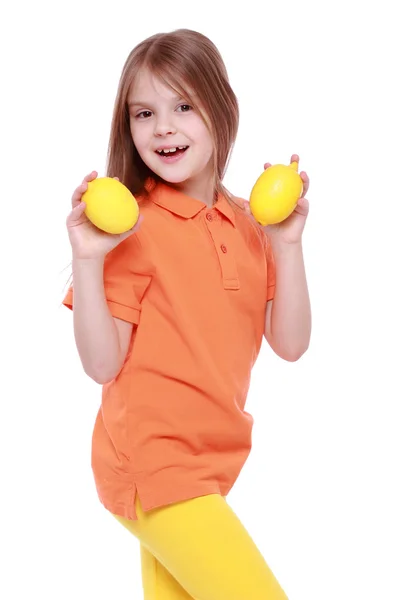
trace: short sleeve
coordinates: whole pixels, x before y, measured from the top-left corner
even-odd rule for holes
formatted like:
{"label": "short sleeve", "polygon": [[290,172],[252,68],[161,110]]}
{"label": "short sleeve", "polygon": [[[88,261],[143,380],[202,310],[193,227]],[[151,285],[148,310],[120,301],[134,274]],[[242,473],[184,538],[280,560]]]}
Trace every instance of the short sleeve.
{"label": "short sleeve", "polygon": [[[137,239],[138,235],[134,234],[121,243],[106,256],[104,264],[104,285],[106,301],[112,316],[135,324],[139,323],[143,297],[151,281],[151,275],[143,269],[143,250]],[[73,310],[73,282],[62,303],[69,309]]]}
{"label": "short sleeve", "polygon": [[265,234],[265,253],[266,257],[267,277],[267,301],[274,299],[275,289],[275,278],[276,274],[275,269],[275,262],[272,250],[271,245],[267,236]]}

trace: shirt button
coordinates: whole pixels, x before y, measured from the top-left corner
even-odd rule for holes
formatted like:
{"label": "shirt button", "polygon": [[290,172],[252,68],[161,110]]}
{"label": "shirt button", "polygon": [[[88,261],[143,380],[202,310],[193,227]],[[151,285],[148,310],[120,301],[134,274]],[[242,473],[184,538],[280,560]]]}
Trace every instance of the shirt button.
{"label": "shirt button", "polygon": [[225,245],[223,243],[221,246],[221,251],[224,253],[228,252],[227,251],[227,249]]}
{"label": "shirt button", "polygon": [[212,221],[213,219],[213,217],[211,213],[207,213],[206,216],[206,217],[208,221]]}

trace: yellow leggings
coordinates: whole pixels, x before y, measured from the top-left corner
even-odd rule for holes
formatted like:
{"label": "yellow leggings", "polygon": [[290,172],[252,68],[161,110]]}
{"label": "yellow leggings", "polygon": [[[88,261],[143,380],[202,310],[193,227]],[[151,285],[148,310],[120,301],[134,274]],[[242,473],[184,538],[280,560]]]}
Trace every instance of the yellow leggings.
{"label": "yellow leggings", "polygon": [[286,596],[249,534],[227,502],[225,498],[218,494],[207,495],[143,512],[136,493],[137,522],[116,515],[112,515],[140,541],[142,580],[145,600],[288,600]]}

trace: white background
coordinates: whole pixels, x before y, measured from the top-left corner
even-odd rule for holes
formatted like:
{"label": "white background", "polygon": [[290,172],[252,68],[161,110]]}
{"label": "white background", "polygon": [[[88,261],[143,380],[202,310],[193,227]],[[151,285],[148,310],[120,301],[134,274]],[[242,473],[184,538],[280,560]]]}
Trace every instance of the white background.
{"label": "white background", "polygon": [[114,98],[122,66],[132,47],[151,34],[183,27],[195,29],[209,36],[221,51],[241,106],[240,132],[224,184],[234,193],[246,198],[266,162],[289,162],[292,153],[300,154],[300,168],[310,175],[310,213],[303,239],[313,314],[312,347],[298,363],[286,363],[275,356],[265,342],[255,368],[247,409],[255,418],[252,452],[228,500],[257,543],[291,600],[400,600],[399,381],[399,153],[399,40],[394,1],[291,1],[230,3],[138,1],[14,2],[1,9],[1,273],[1,463],[0,526],[1,564],[0,596],[6,600],[37,598],[43,600],[141,598],[139,543],[107,514],[97,499],[90,467],[90,443],[101,388],[83,374],[74,344],[71,312],[60,305],[69,273],[70,249],[65,226],[72,192],[91,169],[103,174]]}

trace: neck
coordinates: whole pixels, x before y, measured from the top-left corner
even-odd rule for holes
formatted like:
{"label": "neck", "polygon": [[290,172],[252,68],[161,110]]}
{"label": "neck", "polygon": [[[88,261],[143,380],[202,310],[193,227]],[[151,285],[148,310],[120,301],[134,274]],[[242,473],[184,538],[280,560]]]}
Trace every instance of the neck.
{"label": "neck", "polygon": [[199,185],[187,182],[183,182],[178,184],[168,184],[172,187],[178,190],[184,194],[200,201],[210,207],[214,205],[214,191],[211,186]]}
{"label": "neck", "polygon": [[192,178],[179,183],[168,184],[186,195],[201,201],[209,207],[214,205],[216,197],[214,186],[214,179],[212,175],[208,174],[205,176],[203,173],[202,176],[197,178]]}

